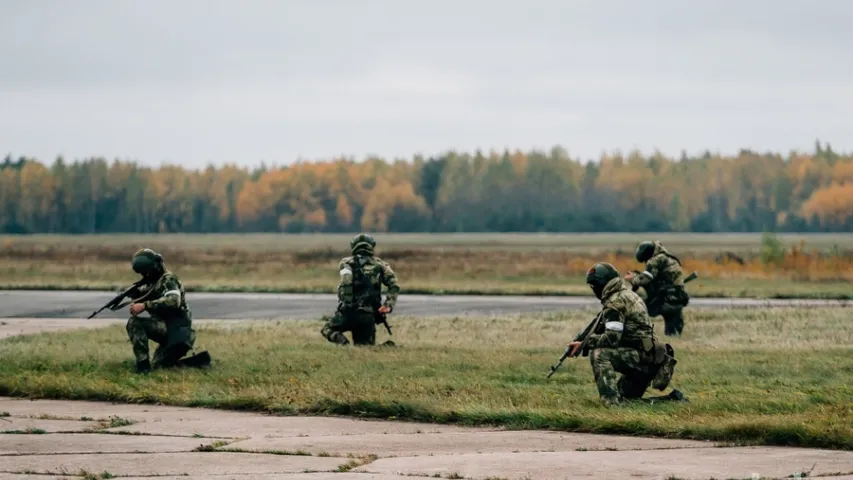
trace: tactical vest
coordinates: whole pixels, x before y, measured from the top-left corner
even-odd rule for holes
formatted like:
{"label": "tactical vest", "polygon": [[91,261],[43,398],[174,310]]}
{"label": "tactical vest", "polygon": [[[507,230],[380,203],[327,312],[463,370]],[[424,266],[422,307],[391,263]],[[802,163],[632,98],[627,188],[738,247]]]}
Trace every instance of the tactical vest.
{"label": "tactical vest", "polygon": [[349,264],[353,274],[352,286],[354,302],[356,307],[369,306],[375,309],[381,305],[381,282],[374,283],[369,275],[364,272],[364,267],[361,262],[361,256],[355,255]]}

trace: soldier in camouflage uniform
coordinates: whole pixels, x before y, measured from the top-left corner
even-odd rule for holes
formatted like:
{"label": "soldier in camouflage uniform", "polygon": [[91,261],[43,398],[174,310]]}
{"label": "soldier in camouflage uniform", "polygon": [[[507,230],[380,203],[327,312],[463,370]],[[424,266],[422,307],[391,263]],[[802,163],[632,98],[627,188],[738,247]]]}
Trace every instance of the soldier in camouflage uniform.
{"label": "soldier in camouflage uniform", "polygon": [[[608,406],[617,405],[626,400],[641,399],[650,385],[661,391],[667,387],[673,375],[675,363],[674,351],[669,344],[661,344],[656,338],[653,324],[650,320],[642,299],[628,287],[614,267],[607,263],[597,263],[587,272],[586,281],[602,304],[596,328],[582,341],[575,341],[569,344],[573,355],[583,346],[583,356],[589,355],[597,388],[601,399]],[[673,390],[669,395],[645,399],[651,401],[685,399],[679,390]]]}
{"label": "soldier in camouflage uniform", "polygon": [[[192,314],[186,302],[185,290],[177,276],[165,268],[162,256],[150,249],[145,248],[136,252],[132,259],[132,267],[135,272],[141,275],[146,282],[134,292],[134,299],[130,307],[131,316],[125,326],[133,348],[137,372],[146,373],[157,367],[189,366],[202,367],[210,364],[210,356],[206,350],[188,358],[181,358],[193,348],[197,336],[192,326]],[[153,362],[149,360],[149,339],[158,344],[153,356]],[[149,316],[139,316],[144,312],[148,312]]]}
{"label": "soldier in camouflage uniform", "polygon": [[[374,255],[376,241],[368,234],[362,233],[354,237],[349,244],[353,255],[342,259],[338,266],[340,277],[338,288],[338,296],[339,304],[334,316],[326,322],[320,333],[330,342],[342,345],[350,344],[343,332],[350,331],[355,345],[375,345],[376,324],[381,322],[385,315],[392,312],[397,300],[399,292],[396,275],[389,264]],[[387,287],[385,302],[381,303],[381,290],[383,284]],[[389,340],[386,344],[393,345]]]}
{"label": "soldier in camouflage uniform", "polygon": [[683,309],[689,302],[689,296],[684,287],[684,280],[680,260],[666,250],[660,242],[645,241],[640,243],[636,250],[635,257],[637,261],[646,263],[645,271],[638,274],[628,273],[625,278],[630,282],[634,291],[641,287],[646,291],[646,304],[649,316],[653,318],[659,315],[663,316],[665,324],[665,336],[680,336],[684,326]]}

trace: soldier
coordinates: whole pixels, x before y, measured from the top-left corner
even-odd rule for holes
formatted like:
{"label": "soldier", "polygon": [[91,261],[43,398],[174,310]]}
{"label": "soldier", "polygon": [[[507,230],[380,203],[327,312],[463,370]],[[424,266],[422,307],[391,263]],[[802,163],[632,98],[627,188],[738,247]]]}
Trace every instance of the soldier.
{"label": "soldier", "polygon": [[[133,348],[138,373],[148,373],[152,368],[181,366],[204,367],[210,364],[211,359],[207,350],[190,357],[181,359],[188,352],[193,349],[196,337],[191,321],[192,315],[186,301],[184,288],[176,275],[165,269],[163,257],[150,249],[144,248],[136,252],[132,259],[132,269],[142,276],[145,282],[138,290],[139,297],[134,299],[130,306],[131,316],[127,322],[126,329]],[[149,361],[149,339],[158,344],[153,356],[153,362]],[[143,318],[140,314],[147,311],[149,316]]]}
{"label": "soldier", "polygon": [[[598,262],[587,272],[586,281],[602,304],[596,329],[582,341],[574,341],[569,344],[572,356],[583,346],[583,355],[589,354],[596,384],[600,397],[607,406],[617,405],[626,400],[641,399],[650,385],[661,391],[667,387],[673,375],[675,363],[674,352],[670,345],[659,343],[654,332],[654,327],[648,316],[642,299],[628,287],[611,264]],[[668,396],[650,398],[646,401],[685,400],[680,391],[673,390]],[[621,374],[617,382],[617,373]]]}
{"label": "soldier", "polygon": [[[355,345],[375,345],[376,324],[382,322],[387,314],[392,312],[397,300],[399,292],[396,275],[389,264],[374,255],[375,241],[371,235],[362,233],[355,236],[350,243],[352,255],[341,260],[338,267],[340,276],[338,288],[338,307],[334,316],[326,322],[320,332],[329,342],[345,345],[350,343],[343,332],[350,331]],[[381,303],[381,290],[383,283],[387,288],[385,303]],[[389,340],[386,344],[393,345]]]}
{"label": "soldier", "polygon": [[631,283],[634,292],[641,286],[646,292],[646,304],[649,316],[653,318],[659,315],[663,316],[665,324],[665,336],[680,336],[683,330],[684,322],[682,310],[689,302],[689,296],[684,287],[684,280],[680,260],[665,249],[659,241],[643,241],[637,247],[635,257],[638,262],[646,263],[645,271],[638,274],[630,272],[624,278]]}

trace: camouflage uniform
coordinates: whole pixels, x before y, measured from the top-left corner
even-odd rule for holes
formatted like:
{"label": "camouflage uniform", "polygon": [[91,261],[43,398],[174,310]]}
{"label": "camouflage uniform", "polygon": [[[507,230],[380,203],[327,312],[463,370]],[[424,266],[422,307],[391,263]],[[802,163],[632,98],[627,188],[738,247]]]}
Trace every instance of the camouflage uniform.
{"label": "camouflage uniform", "polygon": [[680,335],[683,330],[684,322],[682,310],[689,302],[689,296],[684,287],[683,274],[679,259],[667,251],[658,240],[654,242],[642,242],[637,250],[637,261],[646,262],[646,270],[633,277],[631,281],[632,286],[635,291],[641,286],[646,292],[646,304],[648,315],[652,318],[662,314],[665,324],[665,335]]}
{"label": "camouflage uniform", "polygon": [[388,263],[374,255],[375,240],[368,234],[359,234],[351,240],[351,248],[353,255],[342,259],[338,266],[340,280],[337,288],[339,304],[334,316],[326,322],[321,331],[322,335],[331,342],[343,345],[350,343],[343,332],[350,331],[355,345],[375,345],[376,325],[380,319],[379,308],[383,305],[381,301],[381,289],[383,284],[388,288],[384,305],[393,311],[399,292],[396,275]]}
{"label": "camouflage uniform", "polygon": [[[598,263],[587,273],[587,281],[603,305],[597,327],[587,338],[583,349],[590,351],[590,360],[597,388],[602,401],[609,406],[620,403],[625,399],[641,399],[650,385],[663,391],[671,380],[675,367],[674,351],[670,345],[659,343],[642,299],[629,288],[612,265]],[[673,399],[682,395],[676,390],[669,396],[656,398],[661,399]]]}
{"label": "camouflage uniform", "polygon": [[[149,249],[141,249],[134,256],[134,270],[141,274],[148,281],[139,288],[133,303],[142,303],[149,316],[134,315],[129,318],[126,327],[139,371],[145,371],[158,367],[171,367],[179,364],[182,357],[195,346],[196,333],[192,327],[192,313],[186,302],[186,293],[178,277],[163,267],[163,261],[161,256]],[[153,356],[153,361],[149,361],[149,339],[158,344]]]}

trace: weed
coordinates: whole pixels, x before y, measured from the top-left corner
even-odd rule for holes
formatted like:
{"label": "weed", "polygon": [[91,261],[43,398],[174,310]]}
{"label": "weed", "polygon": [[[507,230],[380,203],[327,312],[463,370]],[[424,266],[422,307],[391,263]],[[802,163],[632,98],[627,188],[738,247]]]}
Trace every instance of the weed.
{"label": "weed", "polygon": [[218,440],[206,445],[201,443],[198,447],[196,447],[191,451],[200,452],[209,452],[218,451],[219,448],[228,445],[229,443],[228,441]]}
{"label": "weed", "polygon": [[28,428],[24,430],[10,430],[0,431],[0,433],[5,434],[44,434],[48,433],[45,430],[37,428]]}

